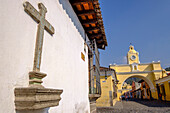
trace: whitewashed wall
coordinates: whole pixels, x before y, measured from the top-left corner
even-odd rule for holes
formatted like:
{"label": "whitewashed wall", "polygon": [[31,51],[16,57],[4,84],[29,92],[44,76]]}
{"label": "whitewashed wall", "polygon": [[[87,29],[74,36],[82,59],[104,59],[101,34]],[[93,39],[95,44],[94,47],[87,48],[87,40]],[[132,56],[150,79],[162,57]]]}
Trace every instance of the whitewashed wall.
{"label": "whitewashed wall", "polygon": [[[57,107],[52,107],[48,109],[33,111],[29,111],[32,113],[40,113],[44,112],[55,113],[84,113],[89,112],[88,87],[88,55],[84,51],[84,40],[82,36],[84,36],[84,31],[68,0],[28,0],[38,11],[38,3],[41,2],[46,6],[47,10],[46,19],[55,27],[55,33],[52,37],[48,32],[45,31],[41,66],[41,72],[47,73],[47,77],[43,79],[43,85],[48,88],[63,89],[63,93],[61,96],[62,99]],[[24,10],[23,4],[25,0],[1,0],[0,7],[0,23],[1,27],[0,34],[0,90],[0,107],[1,105],[0,113],[15,113],[14,98],[14,87],[24,87],[28,86],[28,82],[29,80],[28,75],[29,71],[32,71],[34,54],[36,36],[37,28],[37,24]],[[81,52],[85,53],[85,63],[81,58]]]}

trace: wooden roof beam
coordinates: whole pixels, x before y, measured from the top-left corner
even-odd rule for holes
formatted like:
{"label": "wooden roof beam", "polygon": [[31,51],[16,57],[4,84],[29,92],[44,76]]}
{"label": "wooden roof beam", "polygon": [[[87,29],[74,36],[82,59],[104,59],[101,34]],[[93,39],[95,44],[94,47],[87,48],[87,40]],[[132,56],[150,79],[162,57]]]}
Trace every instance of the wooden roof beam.
{"label": "wooden roof beam", "polygon": [[91,24],[96,24],[97,22],[97,20],[95,19],[91,19],[93,20],[88,20],[82,21],[83,26],[84,25]]}
{"label": "wooden roof beam", "polygon": [[95,40],[99,43],[101,43],[105,41],[102,39],[97,39],[99,40]]}
{"label": "wooden roof beam", "polygon": [[[92,2],[92,0],[70,0],[73,6],[74,5],[79,5],[88,3]],[[98,0],[93,0],[93,4],[94,3],[97,3]]]}
{"label": "wooden roof beam", "polygon": [[94,27],[89,27],[91,28],[87,28],[86,31],[89,32],[93,31],[94,30],[100,30],[100,28]]}
{"label": "wooden roof beam", "polygon": [[91,15],[95,14],[95,11],[93,10],[87,10],[79,12],[78,11],[78,16],[82,16]]}
{"label": "wooden roof beam", "polygon": [[97,37],[102,37],[102,36],[101,32],[100,34],[96,34],[90,35],[88,36],[92,39],[95,39]]}

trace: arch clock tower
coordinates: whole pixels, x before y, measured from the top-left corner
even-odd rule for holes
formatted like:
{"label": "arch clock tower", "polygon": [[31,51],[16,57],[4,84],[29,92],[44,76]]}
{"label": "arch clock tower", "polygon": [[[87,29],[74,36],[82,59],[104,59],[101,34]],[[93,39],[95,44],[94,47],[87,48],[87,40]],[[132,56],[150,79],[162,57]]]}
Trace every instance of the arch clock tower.
{"label": "arch clock tower", "polygon": [[139,64],[140,63],[139,58],[139,53],[138,52],[134,50],[134,46],[130,45],[129,48],[129,50],[127,54],[127,64]]}
{"label": "arch clock tower", "polygon": [[[139,58],[139,54],[134,48],[134,46],[130,45],[129,48],[129,50],[127,54],[127,64],[123,64],[119,65],[115,64],[114,65],[110,65],[110,69],[114,69],[116,73],[117,80],[119,81],[117,85],[117,100],[121,100],[120,99],[119,97],[125,93],[123,92],[127,92],[128,89],[126,90],[123,89],[123,85],[128,78],[132,78],[134,77],[142,79],[149,85],[150,91],[149,95],[146,97],[147,91],[145,90],[144,92],[145,98],[149,98],[152,96],[152,98],[156,99],[158,98],[158,94],[156,86],[156,82],[154,82],[162,79],[159,79],[167,76],[165,71],[162,68],[160,64],[160,62],[142,63],[140,63]],[[130,92],[130,89],[129,90]]]}

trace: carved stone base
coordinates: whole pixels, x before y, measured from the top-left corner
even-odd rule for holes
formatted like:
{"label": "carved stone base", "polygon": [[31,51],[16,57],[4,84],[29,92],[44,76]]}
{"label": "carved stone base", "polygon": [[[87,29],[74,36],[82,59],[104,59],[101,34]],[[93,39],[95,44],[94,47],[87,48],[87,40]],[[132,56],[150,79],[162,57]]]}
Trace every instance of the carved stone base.
{"label": "carved stone base", "polygon": [[40,84],[44,81],[41,80],[46,76],[47,76],[47,74],[40,72],[33,71],[29,72],[29,86],[32,87],[38,87],[42,88],[44,87]]}
{"label": "carved stone base", "polygon": [[25,88],[15,88],[15,102],[16,110],[32,110],[46,108],[56,106],[60,105],[59,104],[60,99],[61,101],[60,95],[62,94],[63,90],[53,89],[43,88],[27,87]]}

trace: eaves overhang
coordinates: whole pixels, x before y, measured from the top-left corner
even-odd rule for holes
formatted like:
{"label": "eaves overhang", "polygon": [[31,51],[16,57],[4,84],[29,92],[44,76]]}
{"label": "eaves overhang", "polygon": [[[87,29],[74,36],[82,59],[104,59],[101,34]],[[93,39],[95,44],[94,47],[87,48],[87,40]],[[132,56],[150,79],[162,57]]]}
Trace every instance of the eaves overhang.
{"label": "eaves overhang", "polygon": [[97,44],[97,47],[100,49],[105,49],[105,46],[108,46],[107,40],[106,38],[105,31],[103,23],[103,20],[100,8],[100,5],[98,0],[69,0],[74,10],[86,32],[88,37],[91,41],[95,39]]}

